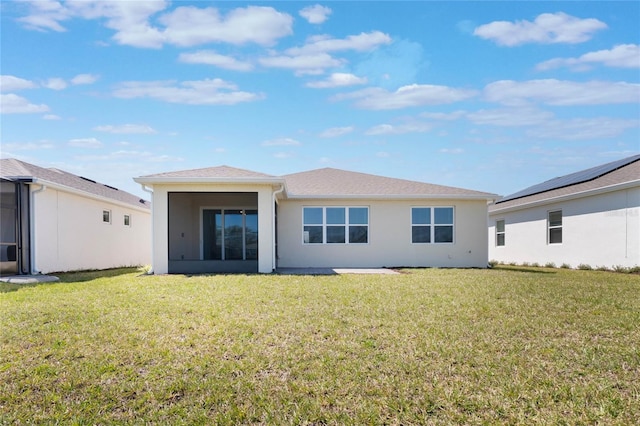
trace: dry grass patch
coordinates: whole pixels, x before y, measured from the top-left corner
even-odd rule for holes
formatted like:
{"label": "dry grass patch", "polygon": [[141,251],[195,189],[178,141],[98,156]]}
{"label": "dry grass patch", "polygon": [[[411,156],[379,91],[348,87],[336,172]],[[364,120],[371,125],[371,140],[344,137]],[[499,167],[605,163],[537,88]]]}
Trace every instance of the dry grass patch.
{"label": "dry grass patch", "polygon": [[0,330],[0,423],[118,423],[225,424],[453,424],[574,424],[579,423],[634,424],[640,417],[640,277],[603,272],[513,267],[500,267],[490,270],[408,270],[399,275],[281,276],[143,276],[132,270],[62,275],[60,283],[17,288],[0,286],[1,325]]}

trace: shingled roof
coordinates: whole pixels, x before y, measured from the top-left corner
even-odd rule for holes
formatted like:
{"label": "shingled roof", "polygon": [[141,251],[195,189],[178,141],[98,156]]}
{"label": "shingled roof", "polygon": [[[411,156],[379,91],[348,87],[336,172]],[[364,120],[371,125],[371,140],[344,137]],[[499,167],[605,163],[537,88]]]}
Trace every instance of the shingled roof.
{"label": "shingled roof", "polygon": [[[640,186],[640,155],[636,155],[627,158],[546,181],[505,197],[489,207],[489,212],[511,209],[523,208],[531,203],[538,203],[581,194],[588,194],[600,190],[614,189],[626,184]],[[549,189],[538,192],[537,188],[545,188]],[[559,183],[568,183],[562,185]]]}
{"label": "shingled roof", "polygon": [[407,180],[329,168],[324,168],[315,170],[285,175],[288,196],[296,198],[313,197],[313,198],[350,197],[386,198],[391,197],[423,197],[427,196],[441,198],[480,198],[493,199],[497,195],[484,192]]}
{"label": "shingled roof", "polygon": [[0,177],[10,180],[17,180],[34,181],[40,184],[51,184],[72,189],[73,190],[84,193],[90,196],[105,198],[124,203],[140,208],[150,209],[150,202],[144,200],[139,197],[111,186],[55,168],[44,168],[15,159],[0,159]]}
{"label": "shingled roof", "polygon": [[227,179],[231,178],[250,179],[270,179],[278,177],[266,174],[238,168],[222,165],[222,166],[167,172],[142,176],[136,179],[143,180],[151,180],[159,178],[176,178],[180,179],[203,178],[216,178]]}

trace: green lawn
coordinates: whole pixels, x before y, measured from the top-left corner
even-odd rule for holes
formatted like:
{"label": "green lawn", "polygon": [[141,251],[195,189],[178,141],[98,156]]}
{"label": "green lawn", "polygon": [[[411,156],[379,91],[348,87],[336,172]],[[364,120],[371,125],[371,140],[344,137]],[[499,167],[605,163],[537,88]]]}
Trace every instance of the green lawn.
{"label": "green lawn", "polygon": [[628,425],[640,422],[640,276],[606,272],[535,268],[500,267],[490,270],[411,269],[400,275],[281,276],[142,276],[134,269],[61,275],[60,283],[31,286],[0,284],[0,424],[31,423],[97,424],[116,423],[204,424],[612,424]]}

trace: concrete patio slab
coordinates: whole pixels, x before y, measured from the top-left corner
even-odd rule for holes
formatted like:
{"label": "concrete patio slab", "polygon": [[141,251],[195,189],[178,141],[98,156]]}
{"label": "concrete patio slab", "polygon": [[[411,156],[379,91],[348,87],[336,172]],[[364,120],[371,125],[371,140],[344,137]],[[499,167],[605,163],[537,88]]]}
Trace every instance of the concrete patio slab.
{"label": "concrete patio slab", "polygon": [[276,271],[277,274],[288,275],[328,275],[351,274],[382,274],[391,275],[400,274],[397,271],[385,268],[278,268]]}
{"label": "concrete patio slab", "polygon": [[45,275],[18,275],[14,276],[10,276],[0,277],[0,282],[15,284],[29,284],[48,283],[55,282],[59,281],[59,278],[55,276]]}

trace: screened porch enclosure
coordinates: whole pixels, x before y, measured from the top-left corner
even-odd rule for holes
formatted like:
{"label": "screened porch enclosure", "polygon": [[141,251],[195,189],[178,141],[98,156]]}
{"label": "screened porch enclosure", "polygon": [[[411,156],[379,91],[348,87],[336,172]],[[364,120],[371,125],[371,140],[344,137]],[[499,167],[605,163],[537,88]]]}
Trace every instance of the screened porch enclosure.
{"label": "screened porch enclosure", "polygon": [[188,192],[170,192],[168,196],[169,256],[168,273],[258,273],[258,193]]}

